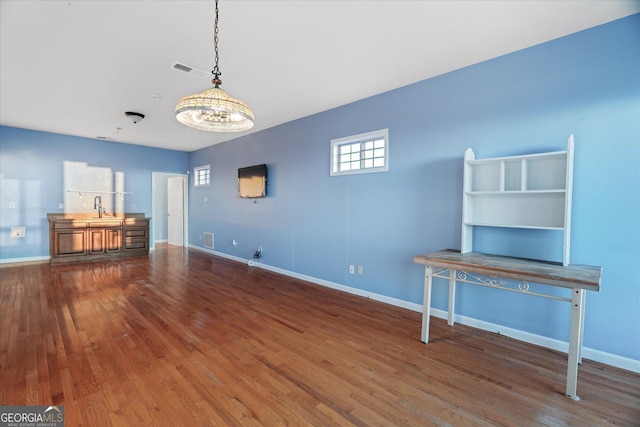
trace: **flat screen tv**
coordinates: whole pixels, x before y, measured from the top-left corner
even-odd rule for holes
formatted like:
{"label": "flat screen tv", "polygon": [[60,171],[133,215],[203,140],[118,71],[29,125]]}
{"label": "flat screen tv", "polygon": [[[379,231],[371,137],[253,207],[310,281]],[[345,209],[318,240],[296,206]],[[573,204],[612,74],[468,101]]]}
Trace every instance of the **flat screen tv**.
{"label": "flat screen tv", "polygon": [[238,196],[244,198],[255,198],[266,197],[267,181],[267,168],[266,164],[251,166],[238,169]]}

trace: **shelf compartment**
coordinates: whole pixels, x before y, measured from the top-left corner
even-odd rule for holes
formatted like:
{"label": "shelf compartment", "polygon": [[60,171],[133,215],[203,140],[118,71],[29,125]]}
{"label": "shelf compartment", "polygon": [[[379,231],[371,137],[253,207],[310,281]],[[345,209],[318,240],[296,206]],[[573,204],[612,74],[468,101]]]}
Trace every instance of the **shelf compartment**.
{"label": "shelf compartment", "polygon": [[471,187],[472,191],[501,191],[500,178],[500,162],[486,162],[481,164],[473,165],[470,169],[472,186]]}
{"label": "shelf compartment", "polygon": [[526,167],[527,171],[526,176],[526,187],[522,188],[525,190],[543,190],[566,189],[566,168],[567,160],[566,155],[555,155],[557,156],[536,157],[526,160]]}
{"label": "shelf compartment", "polygon": [[515,191],[538,190],[557,190],[566,188],[566,170],[567,156],[566,152],[555,152],[549,155],[535,155],[528,157],[521,156],[517,157],[468,161],[468,169],[470,176],[471,191]]}
{"label": "shelf compartment", "polygon": [[502,181],[503,183],[501,190],[508,191],[519,191],[524,190],[523,179],[526,175],[522,173],[526,166],[526,161],[521,159],[515,159],[517,160],[506,161],[502,161],[503,169],[503,177]]}
{"label": "shelf compartment", "polygon": [[563,229],[565,222],[565,192],[560,190],[555,192],[492,192],[476,193],[468,195],[473,201],[466,204],[468,208],[464,218],[464,223],[474,225],[532,228],[553,228]]}

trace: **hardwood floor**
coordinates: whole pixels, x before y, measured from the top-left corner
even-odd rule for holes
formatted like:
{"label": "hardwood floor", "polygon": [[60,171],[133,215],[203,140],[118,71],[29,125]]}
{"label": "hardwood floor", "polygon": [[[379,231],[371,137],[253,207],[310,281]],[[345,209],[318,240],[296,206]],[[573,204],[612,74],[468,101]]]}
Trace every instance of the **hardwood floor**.
{"label": "hardwood floor", "polygon": [[580,366],[577,403],[564,397],[567,355],[460,325],[449,327],[444,320],[432,319],[430,345],[419,342],[421,314],[333,290],[196,251],[160,245],[147,257],[69,266],[17,265],[0,267],[0,405],[63,405],[68,426],[354,425],[361,426],[559,426],[640,425],[640,375],[587,360]]}

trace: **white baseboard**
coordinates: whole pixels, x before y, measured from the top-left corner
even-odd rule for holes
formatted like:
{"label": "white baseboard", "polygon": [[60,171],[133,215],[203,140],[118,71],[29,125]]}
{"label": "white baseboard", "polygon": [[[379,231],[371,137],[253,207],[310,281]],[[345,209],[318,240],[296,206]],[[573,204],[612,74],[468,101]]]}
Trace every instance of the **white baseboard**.
{"label": "white baseboard", "polygon": [[0,259],[0,264],[25,263],[33,263],[38,262],[49,261],[51,257],[47,256],[39,256],[41,257],[36,257],[16,258]]}
{"label": "white baseboard", "polygon": [[[188,245],[191,248],[267,270],[352,294],[368,298],[417,312],[422,312],[422,305],[370,292],[287,270],[265,264],[192,245]],[[569,344],[566,342],[527,332],[492,323],[461,315],[455,315],[455,322],[483,330],[501,334],[521,341],[567,353]],[[584,346],[582,353],[584,358],[615,367],[635,372],[640,374],[640,361],[593,349]],[[447,320],[447,311],[433,308],[431,312],[433,316]]]}
{"label": "white baseboard", "polygon": [[226,258],[274,272],[334,289],[386,303],[414,311],[422,312],[422,305],[416,304],[402,300],[370,292],[329,281],[272,266],[255,261],[241,258],[201,247],[190,245],[191,248]]}
{"label": "white baseboard", "polygon": [[[566,342],[531,333],[484,321],[469,317],[456,314],[453,319],[457,323],[487,331],[504,335],[525,342],[558,351],[568,353],[569,344]],[[638,373],[640,373],[640,361],[593,349],[584,346],[582,352],[583,358]],[[448,319],[448,314],[446,310],[431,308],[431,314],[435,317],[443,319]]]}
{"label": "white baseboard", "polygon": [[190,244],[189,243],[188,247],[199,251],[204,252],[218,256],[236,261],[242,263],[247,264],[249,261],[246,259],[227,254],[213,250]]}

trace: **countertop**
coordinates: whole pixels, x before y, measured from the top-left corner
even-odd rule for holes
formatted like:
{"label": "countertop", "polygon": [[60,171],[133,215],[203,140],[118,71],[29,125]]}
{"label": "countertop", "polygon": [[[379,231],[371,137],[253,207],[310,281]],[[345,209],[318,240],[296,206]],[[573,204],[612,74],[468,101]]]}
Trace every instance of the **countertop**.
{"label": "countertop", "polygon": [[81,220],[85,221],[90,220],[101,220],[101,221],[110,219],[119,220],[130,218],[141,219],[150,219],[149,217],[145,217],[145,213],[127,213],[105,214],[102,215],[102,218],[99,218],[97,213],[47,213],[47,218],[49,221],[64,220]]}

